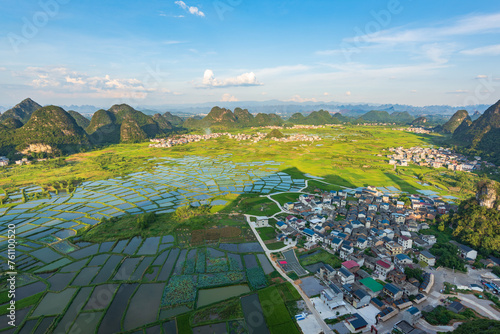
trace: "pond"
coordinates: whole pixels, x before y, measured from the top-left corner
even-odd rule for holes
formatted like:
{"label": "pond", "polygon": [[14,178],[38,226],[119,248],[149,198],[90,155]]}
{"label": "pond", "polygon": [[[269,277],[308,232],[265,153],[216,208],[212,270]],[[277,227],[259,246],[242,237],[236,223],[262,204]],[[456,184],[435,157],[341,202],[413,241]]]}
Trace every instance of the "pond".
{"label": "pond", "polygon": [[170,252],[168,257],[159,274],[157,280],[160,281],[165,281],[168,279],[173,268],[178,255],[180,251],[179,249],[175,248]]}
{"label": "pond", "polygon": [[139,250],[138,249],[137,255],[139,255],[156,254],[160,240],[160,237],[152,237],[144,240],[143,244]]}
{"label": "pond", "polygon": [[269,261],[269,260],[265,254],[257,254],[257,256],[264,271],[266,275],[272,273],[274,270],[274,268]]}
{"label": "pond", "polygon": [[209,289],[199,289],[198,294],[197,307],[201,307],[224,300],[244,294],[245,294],[251,291],[248,285],[236,285],[234,286],[229,286],[217,288]]}
{"label": "pond", "polygon": [[242,256],[244,257],[245,268],[249,269],[253,268],[258,267],[258,264],[255,256],[256,255],[250,254]]}
{"label": "pond", "polygon": [[76,273],[59,273],[54,275],[47,280],[50,284],[50,286],[49,290],[54,291],[58,291],[62,290],[66,287],[67,287],[70,281],[75,277]]}
{"label": "pond", "polygon": [[47,293],[32,314],[33,317],[37,317],[45,315],[56,315],[60,314],[64,310],[71,299],[77,290],[78,289],[73,288],[69,288],[59,293]]}
{"label": "pond", "polygon": [[109,305],[118,286],[117,284],[106,284],[104,285],[100,285],[95,288],[85,306],[83,310],[98,310],[105,309]]}
{"label": "pond", "polygon": [[159,309],[163,291],[166,283],[160,284],[142,284],[132,298],[124,319],[124,330],[130,330],[143,325],[156,321],[158,310]]}
{"label": "pond", "polygon": [[84,286],[89,284],[93,278],[99,271],[102,268],[98,267],[89,267],[87,268],[83,268],[75,279],[72,283],[72,286]]}
{"label": "pond", "polygon": [[122,263],[119,269],[115,275],[113,279],[114,280],[125,281],[129,280],[130,277],[135,270],[136,267],[141,260],[140,258],[126,258]]}
{"label": "pond", "polygon": [[121,332],[121,327],[120,323],[126,310],[127,305],[132,295],[137,288],[137,284],[122,284],[116,294],[101,322],[98,332],[100,334],[116,333]]}
{"label": "pond", "polygon": [[131,255],[134,254],[140,244],[142,240],[140,237],[135,237],[131,239],[129,243],[123,251],[123,253]]}

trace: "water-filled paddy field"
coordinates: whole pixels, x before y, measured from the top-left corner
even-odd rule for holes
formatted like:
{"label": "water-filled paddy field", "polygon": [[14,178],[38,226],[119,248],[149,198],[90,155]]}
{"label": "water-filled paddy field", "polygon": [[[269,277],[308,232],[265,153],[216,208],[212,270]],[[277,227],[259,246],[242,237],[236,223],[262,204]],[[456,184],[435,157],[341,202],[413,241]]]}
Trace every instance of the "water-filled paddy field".
{"label": "water-filled paddy field", "polygon": [[[70,242],[67,238],[72,236],[81,228],[98,223],[101,218],[144,212],[163,212],[189,204],[223,205],[227,202],[217,199],[231,194],[242,194],[247,192],[268,193],[275,191],[297,191],[305,186],[304,179],[295,179],[275,169],[279,164],[273,161],[250,163],[233,163],[229,161],[192,157],[182,159],[162,159],[152,172],[143,172],[109,180],[84,182],[71,194],[52,195],[50,199],[35,200],[11,206],[0,217],[1,230],[5,230],[8,224],[15,224],[18,229],[18,243],[17,262],[19,271],[25,273],[25,279],[19,282],[19,299],[36,298],[31,306],[18,310],[18,328],[24,330],[65,332],[106,333],[133,330],[156,323],[163,323],[168,318],[192,309],[249,292],[253,289],[266,286],[265,275],[272,271],[263,254],[257,258],[253,253],[264,252],[258,243],[224,243],[190,249],[177,249],[174,235],[137,238],[99,243]],[[6,239],[0,245],[5,254]],[[3,258],[4,271],[7,261]]]}

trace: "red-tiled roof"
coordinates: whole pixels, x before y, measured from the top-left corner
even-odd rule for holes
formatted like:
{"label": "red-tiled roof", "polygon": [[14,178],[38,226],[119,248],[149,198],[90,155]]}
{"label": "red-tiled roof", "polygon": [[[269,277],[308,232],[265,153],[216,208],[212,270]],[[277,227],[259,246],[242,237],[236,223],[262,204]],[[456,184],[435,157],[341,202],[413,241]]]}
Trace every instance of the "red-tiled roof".
{"label": "red-tiled roof", "polygon": [[388,263],[384,261],[380,260],[379,259],[376,263],[381,266],[387,269],[391,267],[392,266]]}
{"label": "red-tiled roof", "polygon": [[359,267],[359,265],[356,261],[352,260],[348,260],[350,261],[346,261],[342,263],[342,267],[343,266],[347,269],[351,269],[355,267]]}

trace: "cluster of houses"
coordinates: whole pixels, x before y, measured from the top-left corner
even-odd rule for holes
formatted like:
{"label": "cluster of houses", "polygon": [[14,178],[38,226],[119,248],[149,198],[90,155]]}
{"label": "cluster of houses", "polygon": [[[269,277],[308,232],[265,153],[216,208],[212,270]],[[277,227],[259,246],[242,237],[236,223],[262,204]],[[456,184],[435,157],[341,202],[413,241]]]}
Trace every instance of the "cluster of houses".
{"label": "cluster of houses", "polygon": [[[23,159],[17,160],[16,159],[15,164],[18,165],[28,165],[32,164],[32,161],[31,161],[26,158],[21,158]],[[0,167],[5,167],[9,165],[10,160],[4,156],[0,156]],[[40,161],[42,159],[39,159],[36,161]],[[45,160],[44,158],[43,160]]]}
{"label": "cluster of houses", "polygon": [[151,142],[150,147],[170,147],[189,143],[194,142],[198,142],[203,140],[207,140],[219,138],[223,136],[228,135],[228,133],[209,133],[211,134],[197,135],[192,134],[179,136],[171,138],[161,139],[150,139]]}
{"label": "cluster of houses", "polygon": [[[276,224],[278,230],[277,239],[284,241],[302,238],[306,241],[303,245],[304,249],[322,248],[332,254],[338,255],[343,261],[340,268],[334,268],[325,263],[316,272],[317,277],[324,283],[325,288],[321,291],[320,298],[331,309],[349,304],[356,309],[372,304],[380,311],[377,316],[377,321],[385,321],[403,312],[403,320],[397,324],[407,333],[422,333],[412,325],[422,316],[419,308],[421,303],[426,300],[434,284],[434,274],[424,271],[422,278],[406,277],[405,268],[418,268],[435,267],[437,258],[429,250],[436,242],[435,236],[420,232],[429,228],[428,220],[433,220],[437,214],[445,214],[457,209],[456,205],[444,202],[439,198],[429,198],[424,196],[408,195],[409,201],[403,202],[399,200],[401,194],[382,192],[373,186],[354,190],[347,190],[323,192],[316,194],[301,194],[296,202],[285,203],[282,209],[289,214]],[[476,261],[477,251],[467,246],[452,241],[458,248],[458,255],[471,265]],[[486,266],[498,265],[493,259],[482,260]],[[357,315],[356,324],[364,324]]]}
{"label": "cluster of houses", "polygon": [[335,124],[315,125],[302,125],[296,124],[291,127],[277,126],[272,126],[256,127],[252,127],[252,129],[260,129],[264,128],[269,129],[279,129],[277,130],[286,129],[319,129],[327,127],[338,126],[339,126],[339,124]]}
{"label": "cluster of houses", "polygon": [[421,127],[414,127],[412,126],[407,128],[403,128],[397,129],[397,130],[410,132],[420,134],[428,134],[434,132],[432,129],[428,129]]}
{"label": "cluster of houses", "polygon": [[494,165],[485,161],[481,161],[481,157],[475,157],[475,160],[470,161],[464,156],[444,148],[424,148],[416,146],[418,147],[405,148],[401,147],[391,148],[389,150],[392,154],[386,155],[389,160],[389,164],[397,166],[407,166],[411,163],[421,166],[426,166],[435,168],[446,167],[450,170],[457,171],[467,171],[480,170],[482,162],[488,167],[494,167]]}
{"label": "cluster of houses", "polygon": [[[240,133],[236,134],[224,133],[214,133],[202,135],[184,135],[171,138],[150,139],[151,143],[148,147],[166,148],[178,145],[182,145],[188,143],[220,138],[224,136],[239,141],[250,140],[256,143],[266,138],[267,134],[259,132],[255,134],[244,134]],[[312,135],[296,134],[280,138],[272,138],[273,140],[281,142],[306,141],[321,141],[321,136]]]}
{"label": "cluster of houses", "polygon": [[0,166],[3,167],[8,166],[9,162],[9,159],[4,156],[0,156]]}
{"label": "cluster of houses", "polygon": [[[426,271],[421,279],[406,276],[405,267],[435,267],[436,257],[428,251],[436,242],[435,236],[418,232],[429,228],[428,220],[433,220],[437,214],[444,214],[457,209],[455,205],[447,203],[438,198],[429,198],[424,196],[408,195],[410,201],[405,203],[398,200],[400,194],[383,193],[372,186],[356,190],[321,192],[317,195],[301,194],[297,201],[284,204],[283,209],[289,213],[284,220],[278,222],[276,226],[279,230],[277,240],[285,240],[291,238],[305,238],[304,248],[309,249],[320,247],[331,253],[339,256],[343,261],[341,268],[334,269],[327,264],[318,269],[317,275],[325,284],[325,288],[321,293],[321,299],[332,309],[348,303],[357,309],[372,304],[380,310],[378,317],[379,321],[386,321],[401,312],[413,311],[404,317],[405,324],[413,325],[414,320],[409,319],[420,315],[417,306],[426,299],[434,283],[434,275]],[[457,244],[461,257],[468,261],[474,261],[477,255],[476,251],[466,246]]]}

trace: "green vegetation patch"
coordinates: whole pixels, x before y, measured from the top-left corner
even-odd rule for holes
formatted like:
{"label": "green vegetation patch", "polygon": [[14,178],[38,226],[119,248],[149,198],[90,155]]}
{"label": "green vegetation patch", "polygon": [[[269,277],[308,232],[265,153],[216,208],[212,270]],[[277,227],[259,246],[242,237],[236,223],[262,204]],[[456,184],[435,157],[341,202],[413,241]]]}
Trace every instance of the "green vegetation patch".
{"label": "green vegetation patch", "polygon": [[180,304],[184,304],[194,302],[196,295],[196,277],[194,276],[184,275],[186,276],[173,276],[169,281],[163,293],[162,302],[162,306],[171,306]]}
{"label": "green vegetation patch", "polygon": [[178,208],[174,213],[163,213],[161,214],[149,213],[137,215],[126,215],[118,217],[113,217],[109,219],[103,218],[100,223],[93,226],[78,230],[77,236],[79,241],[96,242],[114,241],[124,239],[129,239],[138,236],[145,238],[173,234],[178,228],[186,228],[191,231],[197,229],[205,228],[213,223],[215,218],[211,215],[209,206],[202,206],[198,207],[184,207]]}
{"label": "green vegetation patch", "polygon": [[423,312],[423,315],[426,321],[433,325],[445,325],[449,324],[453,320],[471,320],[477,318],[476,314],[471,309],[467,309],[459,314],[453,312],[448,310],[444,306],[440,305],[430,312]]}
{"label": "green vegetation patch", "polygon": [[287,333],[300,333],[293,320],[277,287],[275,286],[271,286],[258,292],[259,298],[267,324],[272,334],[273,333],[286,333],[281,330],[286,330]]}
{"label": "green vegetation patch", "polygon": [[262,228],[258,228],[257,231],[261,237],[263,241],[274,240],[275,240],[276,236],[276,231],[274,227],[260,227]]}
{"label": "green vegetation patch", "polygon": [[198,276],[198,288],[219,286],[230,285],[243,282],[245,278],[244,272],[235,271],[233,272],[229,272],[209,274],[202,274]]}
{"label": "green vegetation patch", "polygon": [[491,334],[495,334],[500,333],[500,321],[493,320],[487,319],[476,319],[478,320],[473,320],[469,322],[461,324],[452,333],[459,334],[468,334],[472,333]]}
{"label": "green vegetation patch", "polygon": [[317,250],[313,250],[308,253],[312,253],[317,252],[319,253],[305,257],[301,257],[304,255],[302,253],[299,259],[301,266],[305,266],[321,262],[328,264],[334,268],[338,268],[340,267],[342,262],[340,258],[339,258],[335,255],[331,254],[324,250],[320,249],[319,251]]}
{"label": "green vegetation patch", "polygon": [[194,312],[192,317],[192,321],[193,325],[197,325],[215,322],[225,321],[235,319],[239,319],[243,318],[243,314],[239,298],[232,299],[215,305],[200,309]]}
{"label": "green vegetation patch", "polygon": [[246,270],[246,273],[248,281],[252,289],[255,290],[263,288],[267,286],[267,280],[264,272],[261,267],[254,267],[256,268],[251,268]]}

